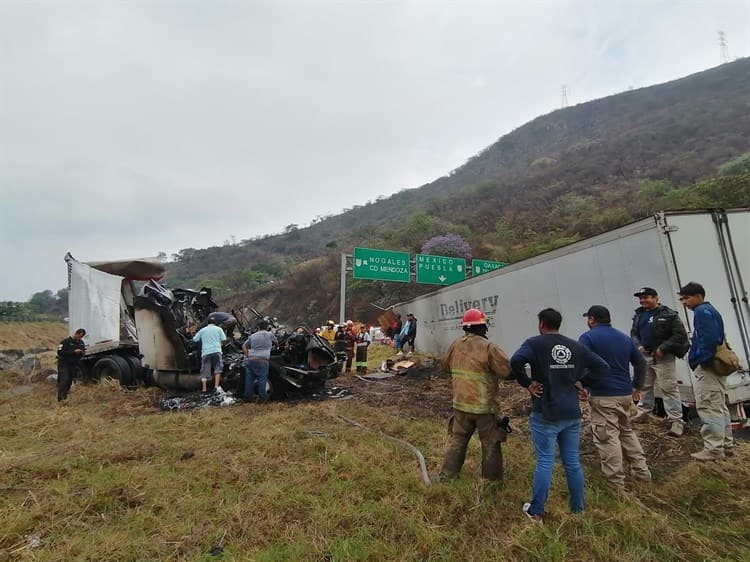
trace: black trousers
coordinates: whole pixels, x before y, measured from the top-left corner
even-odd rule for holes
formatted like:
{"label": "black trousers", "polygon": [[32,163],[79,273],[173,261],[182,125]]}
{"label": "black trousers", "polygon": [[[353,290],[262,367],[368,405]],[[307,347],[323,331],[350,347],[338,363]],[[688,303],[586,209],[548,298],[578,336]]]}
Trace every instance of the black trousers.
{"label": "black trousers", "polygon": [[65,362],[58,362],[58,372],[57,387],[58,393],[57,400],[61,401],[66,399],[72,385],[73,379],[76,369],[76,364],[71,365]]}

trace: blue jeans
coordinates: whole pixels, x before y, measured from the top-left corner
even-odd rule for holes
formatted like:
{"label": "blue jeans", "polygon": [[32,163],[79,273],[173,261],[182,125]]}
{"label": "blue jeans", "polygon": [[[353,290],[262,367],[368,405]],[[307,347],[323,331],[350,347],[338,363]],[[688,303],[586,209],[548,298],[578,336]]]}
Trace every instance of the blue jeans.
{"label": "blue jeans", "polygon": [[555,444],[559,446],[560,458],[565,469],[569,495],[569,503],[571,512],[575,513],[582,512],[584,508],[584,477],[579,458],[579,442],[581,427],[581,418],[556,421],[548,421],[540,413],[532,412],[530,418],[530,427],[536,455],[536,465],[533,480],[531,505],[528,512],[533,515],[544,515],[544,509],[551,484],[555,454]]}
{"label": "blue jeans", "polygon": [[245,370],[245,383],[243,397],[246,401],[252,399],[254,395],[255,385],[257,381],[259,399],[262,401],[267,401],[267,385],[269,370],[269,361],[264,359],[247,359],[244,364]]}

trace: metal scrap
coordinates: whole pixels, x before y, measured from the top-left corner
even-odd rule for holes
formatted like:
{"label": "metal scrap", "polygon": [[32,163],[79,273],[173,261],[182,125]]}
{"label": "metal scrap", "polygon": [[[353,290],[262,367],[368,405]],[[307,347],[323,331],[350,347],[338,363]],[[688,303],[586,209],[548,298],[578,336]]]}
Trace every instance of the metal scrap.
{"label": "metal scrap", "polygon": [[238,402],[237,397],[236,399],[230,390],[222,393],[214,393],[208,394],[192,393],[180,396],[174,396],[161,399],[159,403],[161,409],[167,411],[174,411],[193,410],[203,408],[209,406],[225,406],[232,405]]}

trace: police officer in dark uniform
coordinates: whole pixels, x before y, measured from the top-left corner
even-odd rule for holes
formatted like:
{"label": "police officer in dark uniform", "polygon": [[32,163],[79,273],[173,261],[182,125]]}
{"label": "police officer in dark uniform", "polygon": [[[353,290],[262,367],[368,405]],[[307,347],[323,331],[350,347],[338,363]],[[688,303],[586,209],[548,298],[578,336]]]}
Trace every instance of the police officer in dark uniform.
{"label": "police officer in dark uniform", "polygon": [[87,332],[83,329],[78,329],[73,335],[60,342],[57,353],[58,378],[57,382],[58,396],[58,401],[62,401],[66,399],[72,384],[74,375],[80,363],[81,358],[85,351],[85,346],[83,338]]}

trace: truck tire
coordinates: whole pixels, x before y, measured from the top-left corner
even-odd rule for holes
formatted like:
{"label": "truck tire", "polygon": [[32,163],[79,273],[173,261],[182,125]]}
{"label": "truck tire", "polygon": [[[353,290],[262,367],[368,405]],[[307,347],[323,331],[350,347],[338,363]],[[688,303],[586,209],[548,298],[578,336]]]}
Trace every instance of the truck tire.
{"label": "truck tire", "polygon": [[130,366],[133,384],[137,384],[144,381],[144,370],[142,366],[140,358],[136,356],[132,355],[126,355],[124,357]]}
{"label": "truck tire", "polygon": [[111,378],[119,381],[122,386],[130,386],[134,383],[130,365],[126,359],[118,355],[108,355],[98,360],[95,364],[92,371],[92,376],[97,379],[106,378]]}

